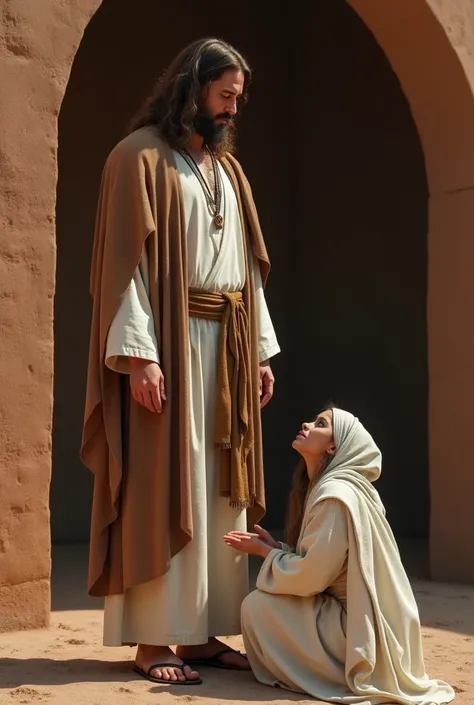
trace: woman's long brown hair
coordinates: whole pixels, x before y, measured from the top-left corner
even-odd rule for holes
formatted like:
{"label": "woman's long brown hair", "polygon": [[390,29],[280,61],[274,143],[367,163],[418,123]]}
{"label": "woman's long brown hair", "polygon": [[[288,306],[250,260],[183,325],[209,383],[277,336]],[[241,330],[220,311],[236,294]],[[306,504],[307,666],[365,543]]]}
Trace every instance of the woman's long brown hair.
{"label": "woman's long brown hair", "polygon": [[[295,468],[293,475],[292,487],[289,498],[285,534],[288,545],[293,548],[296,547],[300,532],[307,499],[318,478],[332,459],[332,456],[328,455],[323,460],[321,467],[317,476],[310,482],[307,471],[307,467],[304,458],[301,458]],[[315,417],[314,421],[321,412],[335,408],[333,403],[326,405]]]}
{"label": "woman's long brown hair", "polygon": [[301,458],[296,467],[293,474],[292,488],[289,496],[288,509],[286,523],[286,541],[290,547],[295,547],[299,538],[306,499],[309,487],[309,481],[305,459]]}

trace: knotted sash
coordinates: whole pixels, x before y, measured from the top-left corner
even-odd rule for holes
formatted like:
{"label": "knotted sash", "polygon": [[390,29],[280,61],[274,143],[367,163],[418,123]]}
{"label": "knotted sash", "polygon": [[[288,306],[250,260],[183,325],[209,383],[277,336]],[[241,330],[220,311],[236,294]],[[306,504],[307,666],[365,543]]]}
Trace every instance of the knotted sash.
{"label": "knotted sash", "polygon": [[252,413],[252,387],[251,364],[249,344],[249,322],[242,292],[218,293],[189,289],[189,315],[193,317],[221,322],[218,356],[216,398],[214,420],[214,443],[221,450],[220,471],[220,496],[229,497],[231,506],[242,508],[250,508],[255,498],[256,490],[249,478],[247,470],[247,457],[254,444],[254,427]]}

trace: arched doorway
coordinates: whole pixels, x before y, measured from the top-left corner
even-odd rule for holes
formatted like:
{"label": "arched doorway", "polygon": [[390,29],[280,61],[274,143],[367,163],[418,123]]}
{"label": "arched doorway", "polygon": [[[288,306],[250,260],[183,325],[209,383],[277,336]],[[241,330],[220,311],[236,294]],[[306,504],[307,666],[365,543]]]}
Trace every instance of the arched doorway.
{"label": "arched doorway", "polygon": [[[380,486],[398,533],[410,536],[427,534],[428,507],[426,437],[426,186],[422,152],[408,105],[395,76],[384,55],[360,19],[343,0],[320,1],[310,24],[291,16],[275,18],[275,31],[260,43],[263,29],[255,25],[250,36],[242,7],[241,24],[218,18],[210,2],[205,17],[180,26],[180,35],[166,34],[157,43],[157,26],[172,26],[174,10],[150,0],[140,19],[132,10],[131,0],[105,0],[90,23],[75,58],[59,121],[59,171],[57,213],[58,261],[55,324],[56,361],[52,491],[51,496],[53,542],[76,542],[88,539],[91,478],[78,460],[90,315],[88,277],[96,201],[101,169],[107,153],[122,134],[130,117],[168,61],[183,44],[204,33],[223,36],[248,54],[256,72],[251,98],[242,121],[239,155],[251,181],[274,265],[267,296],[284,353],[274,360],[278,391],[264,418],[269,513],[265,524],[281,528],[293,456],[290,444],[299,423],[329,396],[364,417],[384,449],[388,471]],[[412,463],[401,464],[396,423],[402,415],[413,442]],[[415,479],[417,511],[402,521],[403,482],[408,474]]]}

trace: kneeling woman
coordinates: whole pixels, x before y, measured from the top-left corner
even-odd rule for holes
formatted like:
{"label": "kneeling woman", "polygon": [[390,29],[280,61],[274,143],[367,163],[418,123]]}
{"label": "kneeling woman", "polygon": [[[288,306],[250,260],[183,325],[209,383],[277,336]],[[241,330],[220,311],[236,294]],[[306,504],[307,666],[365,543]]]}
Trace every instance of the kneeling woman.
{"label": "kneeling woman", "polygon": [[242,632],[249,662],[256,677],[262,683],[305,693],[317,699],[335,703],[370,705],[394,703],[406,705],[440,705],[454,700],[454,691],[447,683],[429,678],[424,666],[419,615],[414,597],[379,495],[372,484],[381,474],[381,454],[369,433],[352,414],[336,408],[321,413],[314,422],[304,424],[293,445],[303,458],[296,471],[288,520],[288,545],[277,543],[268,533],[256,526],[256,534],[232,532],[223,539],[232,548],[264,557],[255,590],[245,600],[242,607]]}

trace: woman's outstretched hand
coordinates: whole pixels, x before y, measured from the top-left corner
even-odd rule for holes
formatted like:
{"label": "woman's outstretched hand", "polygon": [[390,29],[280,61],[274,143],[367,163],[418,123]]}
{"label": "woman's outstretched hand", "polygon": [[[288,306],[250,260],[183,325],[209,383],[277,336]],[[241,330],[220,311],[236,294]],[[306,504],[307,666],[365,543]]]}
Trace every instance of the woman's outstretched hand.
{"label": "woman's outstretched hand", "polygon": [[272,549],[281,549],[281,544],[273,539],[270,533],[258,525],[255,525],[255,533],[243,531],[232,531],[224,536],[224,540],[227,545],[243,553],[258,555],[265,558]]}
{"label": "woman's outstretched hand", "polygon": [[270,546],[259,538],[257,534],[241,531],[232,531],[224,536],[224,542],[230,547],[240,552],[254,555],[258,555],[265,558],[272,549]]}

